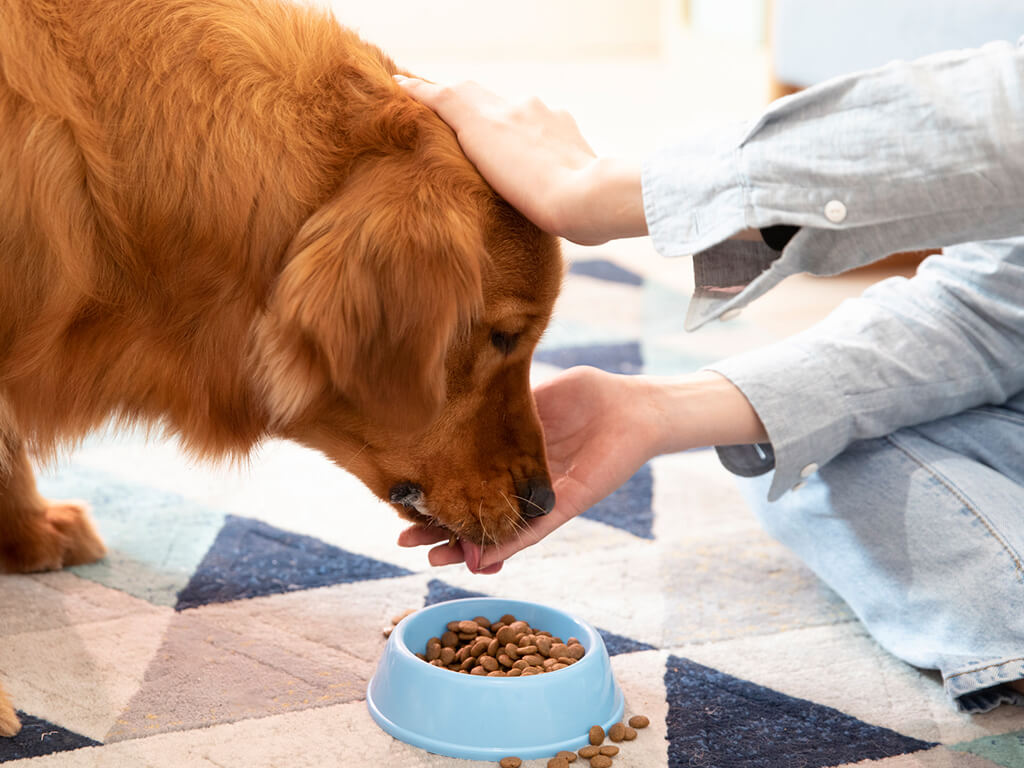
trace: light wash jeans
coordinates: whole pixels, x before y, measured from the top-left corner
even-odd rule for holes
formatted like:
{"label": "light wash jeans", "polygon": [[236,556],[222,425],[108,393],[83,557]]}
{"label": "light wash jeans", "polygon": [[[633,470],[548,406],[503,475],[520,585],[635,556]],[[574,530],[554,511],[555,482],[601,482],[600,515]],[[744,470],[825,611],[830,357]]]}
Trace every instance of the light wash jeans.
{"label": "light wash jeans", "polygon": [[795,553],[847,602],[877,641],[887,650],[913,666],[941,671],[946,691],[960,710],[980,714],[1003,703],[1024,705],[1024,697],[1004,684],[1024,677],[1024,392],[999,407],[985,406],[874,439],[855,442],[806,481],[807,485],[769,504],[766,500],[772,473],[740,482],[767,531]]}

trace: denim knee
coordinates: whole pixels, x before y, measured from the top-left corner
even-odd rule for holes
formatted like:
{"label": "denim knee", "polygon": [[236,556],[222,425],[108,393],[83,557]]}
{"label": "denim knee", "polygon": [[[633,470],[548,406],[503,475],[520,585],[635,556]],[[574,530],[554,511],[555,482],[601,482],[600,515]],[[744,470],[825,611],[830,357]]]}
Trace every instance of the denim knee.
{"label": "denim knee", "polygon": [[807,485],[770,504],[766,500],[770,475],[740,483],[766,530],[795,553],[849,604],[874,637],[888,650],[914,666],[942,671],[947,691],[962,709],[985,709],[1004,701],[1024,702],[1024,696],[1000,689],[993,704],[992,695],[980,692],[1024,677],[1024,613],[1017,608],[1024,603],[1024,572],[1020,558],[1024,538],[1024,489],[976,459],[964,456],[913,430],[903,430],[885,438],[858,442],[808,479]]}

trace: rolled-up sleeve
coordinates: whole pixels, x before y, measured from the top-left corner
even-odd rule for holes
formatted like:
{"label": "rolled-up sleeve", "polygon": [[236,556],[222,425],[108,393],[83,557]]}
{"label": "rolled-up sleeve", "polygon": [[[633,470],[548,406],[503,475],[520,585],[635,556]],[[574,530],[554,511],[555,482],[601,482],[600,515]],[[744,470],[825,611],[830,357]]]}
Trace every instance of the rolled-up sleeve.
{"label": "rolled-up sleeve", "polygon": [[[753,300],[787,276],[800,272],[837,274],[902,250],[945,247],[945,255],[928,258],[913,280],[887,280],[845,304],[818,326],[787,340],[711,366],[740,387],[767,427],[776,472],[769,498],[776,498],[855,440],[879,435],[984,403],[999,402],[1024,387],[1024,240],[1012,239],[1024,234],[1024,50],[1007,43],[994,43],[977,50],[945,53],[834,80],[774,103],[757,121],[705,138],[694,137],[655,153],[644,166],[644,208],[655,247],[665,256],[694,255],[698,280],[686,322],[689,330]],[[722,241],[744,229],[762,229],[778,224],[801,228],[779,254],[762,245]]]}

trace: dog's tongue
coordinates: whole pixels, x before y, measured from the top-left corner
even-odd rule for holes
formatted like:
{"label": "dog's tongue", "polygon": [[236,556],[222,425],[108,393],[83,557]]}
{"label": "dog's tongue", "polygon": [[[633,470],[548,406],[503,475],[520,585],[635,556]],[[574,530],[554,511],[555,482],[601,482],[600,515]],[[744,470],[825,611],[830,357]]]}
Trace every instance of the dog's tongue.
{"label": "dog's tongue", "polygon": [[461,544],[465,561],[469,570],[475,573],[479,568],[481,556],[481,549],[479,545],[465,539],[460,539],[459,542]]}
{"label": "dog's tongue", "polygon": [[503,566],[503,561],[497,562],[485,568],[480,567],[482,555],[482,550],[480,546],[468,541],[460,540],[465,561],[468,569],[475,574],[493,575],[501,570]]}

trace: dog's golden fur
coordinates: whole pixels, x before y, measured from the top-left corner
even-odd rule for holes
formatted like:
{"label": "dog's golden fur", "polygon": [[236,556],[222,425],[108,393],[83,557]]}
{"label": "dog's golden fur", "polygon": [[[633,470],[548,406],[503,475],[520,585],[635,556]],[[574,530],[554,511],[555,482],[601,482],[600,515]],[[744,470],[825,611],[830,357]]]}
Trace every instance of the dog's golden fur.
{"label": "dog's golden fur", "polygon": [[[551,312],[562,275],[557,245],[499,200],[464,158],[451,131],[427,109],[403,95],[391,80],[396,68],[386,56],[318,11],[269,0],[9,0],[0,11],[0,571],[34,571],[94,560],[105,551],[80,505],[45,501],[37,494],[28,455],[47,456],[111,419],[161,425],[199,457],[242,457],[263,438],[282,437],[316,447],[386,500],[396,487],[418,489],[414,504],[395,506],[411,520],[432,520],[476,541],[506,539],[518,530],[524,487],[550,486],[540,428],[529,390],[529,358]],[[0,694],[0,732],[10,732],[13,714]]]}

